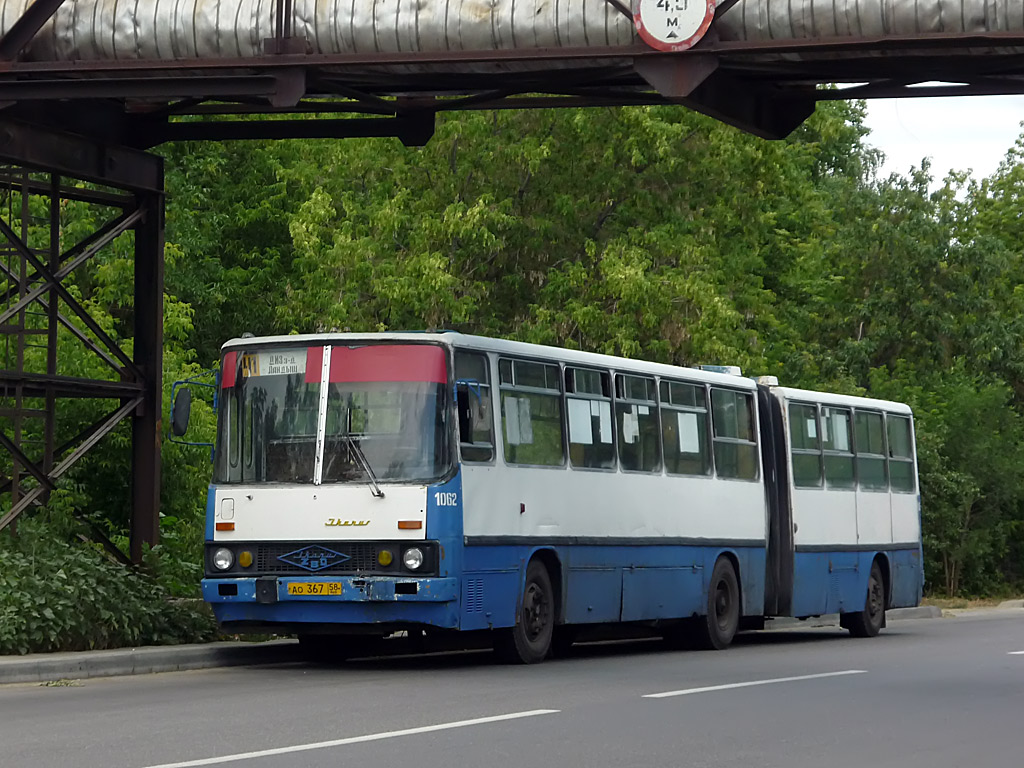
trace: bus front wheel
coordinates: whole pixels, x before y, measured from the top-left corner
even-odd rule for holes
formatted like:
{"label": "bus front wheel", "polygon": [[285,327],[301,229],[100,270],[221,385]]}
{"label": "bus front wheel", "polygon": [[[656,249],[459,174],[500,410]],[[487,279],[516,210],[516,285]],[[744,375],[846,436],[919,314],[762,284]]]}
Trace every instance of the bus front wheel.
{"label": "bus front wheel", "polygon": [[694,639],[698,647],[708,650],[723,650],[730,645],[738,629],[740,617],[740,599],[737,575],[731,561],[724,557],[717,560],[709,583],[707,613],[697,619]]}
{"label": "bus front wheel", "polygon": [[884,623],[885,609],[885,584],[879,564],[876,560],[872,565],[870,573],[865,605],[862,611],[854,613],[841,614],[841,626],[847,628],[854,637],[873,637],[878,635]]}
{"label": "bus front wheel", "polygon": [[502,660],[511,663],[531,664],[540,662],[547,656],[551,647],[555,616],[554,593],[547,569],[541,562],[535,560],[530,562],[526,573],[518,619],[513,627],[499,630],[496,638],[495,649]]}

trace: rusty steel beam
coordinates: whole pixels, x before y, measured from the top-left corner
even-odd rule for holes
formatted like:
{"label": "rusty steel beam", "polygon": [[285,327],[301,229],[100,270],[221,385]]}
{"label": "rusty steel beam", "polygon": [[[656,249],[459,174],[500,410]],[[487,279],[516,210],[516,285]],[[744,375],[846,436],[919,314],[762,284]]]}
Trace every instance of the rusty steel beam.
{"label": "rusty steel beam", "polygon": [[281,79],[273,74],[226,76],[133,77],[129,78],[70,78],[39,80],[0,81],[0,101],[48,101],[69,99],[90,100],[122,97],[126,94],[147,98],[171,98],[194,97],[210,98],[244,96],[276,97],[281,92]]}
{"label": "rusty steel beam", "polygon": [[[462,51],[364,53],[352,54],[283,54],[253,58],[200,58],[185,60],[80,60],[72,62],[19,62],[11,66],[9,74],[51,73],[65,74],[179,71],[181,77],[195,77],[208,70],[254,71],[299,68],[307,69],[409,65],[451,65],[492,62],[601,61],[606,65],[609,59],[634,59],[640,57],[684,57],[709,53],[740,55],[762,55],[804,53],[828,53],[878,51],[971,49],[976,57],[978,49],[1024,48],[1024,35],[1019,32],[991,32],[972,34],[931,33],[896,36],[871,36],[773,41],[715,41],[687,51],[662,53],[640,43],[626,46],[603,46]],[[461,78],[465,73],[452,73]]]}
{"label": "rusty steel beam", "polygon": [[8,121],[0,120],[0,160],[46,172],[55,172],[62,176],[124,190],[162,192],[162,167],[160,158],[126,147],[93,142],[84,137],[13,120]]}
{"label": "rusty steel beam", "polygon": [[143,387],[142,383],[129,381],[111,381],[60,375],[52,375],[22,371],[0,370],[0,387],[24,386],[26,397],[43,397],[48,389],[52,389],[61,397],[105,398],[118,399],[138,397]]}
{"label": "rusty steel beam", "polygon": [[300,121],[273,120],[255,121],[234,120],[230,121],[176,122],[153,126],[139,138],[146,140],[146,147],[169,141],[217,141],[259,139],[369,138],[380,137],[397,137],[408,146],[422,146],[432,137],[434,129],[434,111],[425,112],[390,118],[360,118],[333,120],[327,119]]}
{"label": "rusty steel beam", "polygon": [[[65,184],[61,186],[61,195],[62,199],[112,207],[127,208],[133,205],[133,199],[129,196],[116,194],[99,190],[69,186]],[[35,194],[44,194],[48,187],[46,183],[30,178],[24,181],[19,178],[14,178],[0,174],[0,188],[7,189],[30,195]]]}
{"label": "rusty steel beam", "polygon": [[975,79],[971,78],[971,82],[960,85],[947,85],[922,87],[911,84],[903,84],[881,83],[849,88],[835,89],[819,89],[814,96],[818,101],[885,98],[911,98],[977,95],[1017,95],[1024,94],[1024,80],[981,78]]}
{"label": "rusty steel beam", "polygon": [[65,0],[35,0],[0,40],[0,62],[9,62],[15,60],[17,56],[61,6]]}
{"label": "rusty steel beam", "polygon": [[155,545],[159,539],[162,415],[164,244],[163,197],[155,192],[138,195],[137,206],[145,215],[136,230],[135,245],[134,304],[134,364],[142,373],[142,396],[132,414],[132,508],[130,528],[130,555],[133,562],[140,563],[145,545]]}

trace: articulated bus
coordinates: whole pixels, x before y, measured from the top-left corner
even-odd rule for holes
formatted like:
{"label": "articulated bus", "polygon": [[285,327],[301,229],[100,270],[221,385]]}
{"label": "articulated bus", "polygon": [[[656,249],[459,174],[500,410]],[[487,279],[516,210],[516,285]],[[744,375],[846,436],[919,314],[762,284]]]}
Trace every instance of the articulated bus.
{"label": "articulated bus", "polygon": [[767,617],[839,614],[841,625],[857,636],[875,636],[884,625],[886,608],[917,605],[923,584],[919,498],[912,412],[899,403],[788,388],[728,371],[701,370],[448,332],[316,335],[235,339],[225,344],[219,381],[215,476],[208,495],[203,593],[225,631],[296,633],[304,647],[341,657],[362,638],[406,632],[429,636],[468,630],[486,634],[509,661],[536,663],[596,625],[625,624],[707,648],[725,649],[739,629],[762,628]]}

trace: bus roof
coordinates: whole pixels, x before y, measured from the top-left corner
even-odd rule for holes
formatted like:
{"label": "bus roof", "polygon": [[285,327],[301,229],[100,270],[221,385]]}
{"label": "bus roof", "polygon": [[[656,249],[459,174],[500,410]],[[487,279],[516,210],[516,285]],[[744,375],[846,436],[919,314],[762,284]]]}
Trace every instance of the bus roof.
{"label": "bus roof", "polygon": [[787,400],[799,402],[814,402],[829,405],[867,409],[883,410],[894,413],[910,415],[912,411],[908,405],[893,401],[822,392],[787,387],[773,386],[770,391]]}
{"label": "bus roof", "polygon": [[238,338],[229,340],[222,345],[222,350],[227,350],[272,344],[311,345],[334,343],[369,343],[385,341],[400,342],[438,343],[455,348],[491,352],[512,356],[524,356],[579,365],[611,368],[621,372],[665,376],[752,390],[756,388],[756,381],[745,377],[671,365],[516,341],[451,332],[383,332],[379,333],[330,333]]}

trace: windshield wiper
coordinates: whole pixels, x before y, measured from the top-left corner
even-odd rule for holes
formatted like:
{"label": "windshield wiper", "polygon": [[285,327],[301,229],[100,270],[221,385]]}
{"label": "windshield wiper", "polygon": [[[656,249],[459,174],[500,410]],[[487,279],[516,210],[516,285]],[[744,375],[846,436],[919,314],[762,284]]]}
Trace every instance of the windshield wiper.
{"label": "windshield wiper", "polygon": [[350,434],[346,432],[342,435],[347,442],[352,453],[357,459],[369,479],[372,494],[376,497],[380,498],[384,498],[384,493],[380,487],[373,471],[360,446]]}

